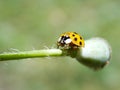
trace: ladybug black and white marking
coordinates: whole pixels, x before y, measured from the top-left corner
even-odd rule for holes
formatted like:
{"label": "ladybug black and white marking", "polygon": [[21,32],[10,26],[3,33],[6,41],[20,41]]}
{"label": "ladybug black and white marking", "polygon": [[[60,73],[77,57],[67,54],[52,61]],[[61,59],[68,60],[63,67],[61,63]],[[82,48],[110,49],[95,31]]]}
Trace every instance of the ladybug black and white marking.
{"label": "ladybug black and white marking", "polygon": [[61,34],[57,42],[57,46],[58,48],[62,47],[64,49],[75,48],[84,47],[84,40],[81,35],[80,35],[75,32],[66,32],[62,34]]}

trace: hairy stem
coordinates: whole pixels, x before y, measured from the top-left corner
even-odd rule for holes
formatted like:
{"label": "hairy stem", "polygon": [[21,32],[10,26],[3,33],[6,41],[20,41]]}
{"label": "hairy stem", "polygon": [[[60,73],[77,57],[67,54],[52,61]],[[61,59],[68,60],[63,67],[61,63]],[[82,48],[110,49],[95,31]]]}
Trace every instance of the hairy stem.
{"label": "hairy stem", "polygon": [[58,49],[49,49],[45,50],[37,50],[29,51],[17,52],[11,53],[13,52],[9,53],[4,53],[0,54],[0,61],[12,60],[19,59],[31,58],[42,57],[55,56],[55,57],[58,56],[62,56],[62,50]]}

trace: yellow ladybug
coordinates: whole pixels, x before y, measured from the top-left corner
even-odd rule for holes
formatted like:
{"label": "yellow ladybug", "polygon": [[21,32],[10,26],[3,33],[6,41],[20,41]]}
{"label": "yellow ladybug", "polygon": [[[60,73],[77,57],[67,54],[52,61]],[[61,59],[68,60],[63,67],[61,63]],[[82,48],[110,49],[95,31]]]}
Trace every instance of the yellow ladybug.
{"label": "yellow ladybug", "polygon": [[80,47],[84,47],[85,43],[84,44],[84,40],[81,35],[80,35],[75,32],[66,32],[62,34],[61,34],[57,42],[57,46],[58,48],[61,47],[64,49],[74,48],[73,49]]}

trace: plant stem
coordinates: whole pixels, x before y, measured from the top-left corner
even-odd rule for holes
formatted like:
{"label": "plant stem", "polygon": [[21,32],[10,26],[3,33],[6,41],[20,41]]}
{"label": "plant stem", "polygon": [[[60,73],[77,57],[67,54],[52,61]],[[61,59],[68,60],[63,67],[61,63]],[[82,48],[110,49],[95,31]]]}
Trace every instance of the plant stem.
{"label": "plant stem", "polygon": [[4,53],[0,54],[0,61],[12,60],[19,59],[31,58],[42,57],[55,56],[55,57],[58,56],[62,56],[62,50],[58,49],[49,49],[45,50],[37,50],[29,51],[17,52],[11,53],[13,52],[9,53]]}

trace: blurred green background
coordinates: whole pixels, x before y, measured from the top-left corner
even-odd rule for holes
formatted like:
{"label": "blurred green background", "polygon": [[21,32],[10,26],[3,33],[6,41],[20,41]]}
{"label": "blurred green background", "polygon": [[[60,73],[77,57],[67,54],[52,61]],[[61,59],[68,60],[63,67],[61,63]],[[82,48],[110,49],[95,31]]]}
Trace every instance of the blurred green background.
{"label": "blurred green background", "polygon": [[102,37],[106,39],[110,44],[112,48],[112,56],[110,64],[102,70],[95,72],[79,63],[74,59],[67,57],[59,57],[51,58],[53,57],[33,59],[16,60],[10,61],[0,62],[0,90],[120,90],[120,63],[119,59],[120,57],[119,53],[120,49],[120,40],[119,42],[120,34],[120,0],[101,0],[97,1],[93,0],[0,0],[0,53],[5,52],[11,52],[28,50],[39,49],[51,48],[55,47],[56,42],[60,34],[67,31],[74,31],[82,35],[86,39],[93,37]]}

